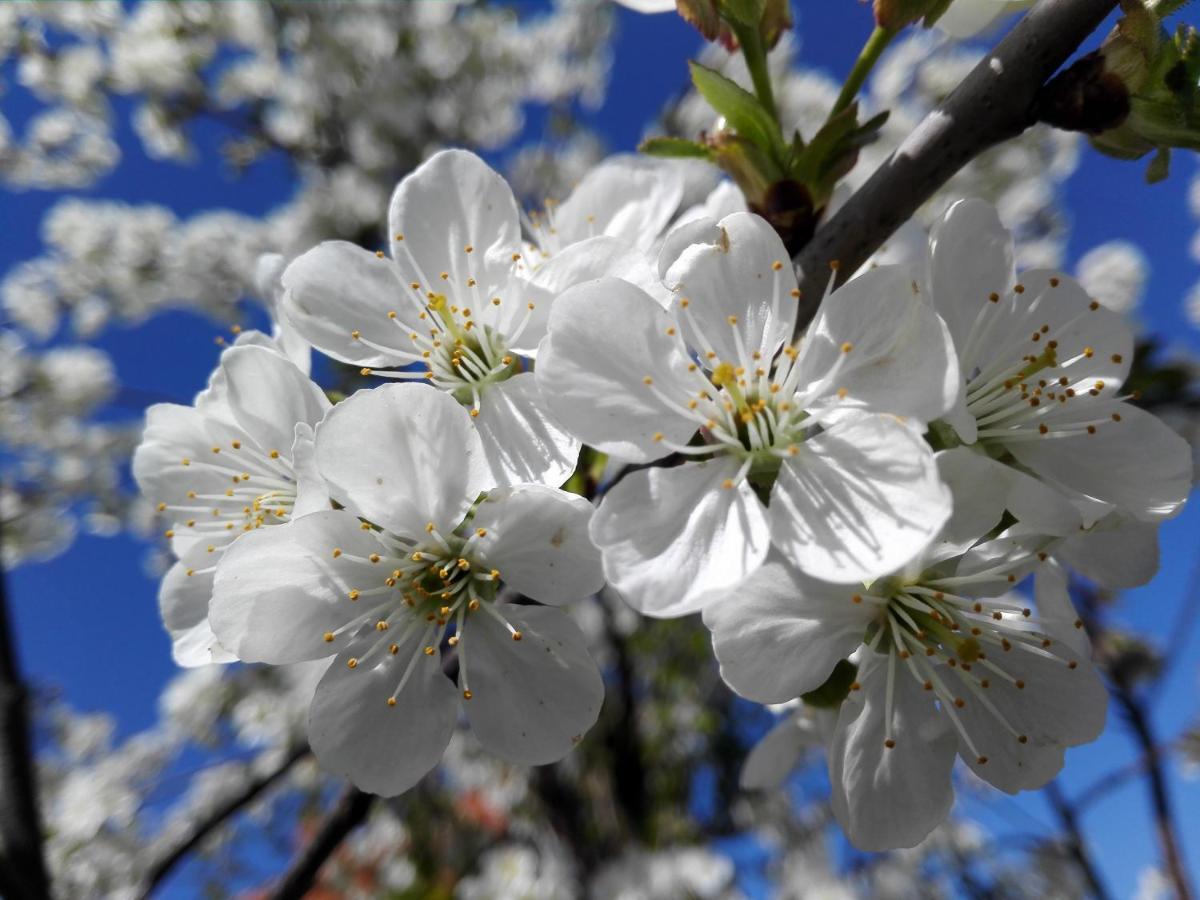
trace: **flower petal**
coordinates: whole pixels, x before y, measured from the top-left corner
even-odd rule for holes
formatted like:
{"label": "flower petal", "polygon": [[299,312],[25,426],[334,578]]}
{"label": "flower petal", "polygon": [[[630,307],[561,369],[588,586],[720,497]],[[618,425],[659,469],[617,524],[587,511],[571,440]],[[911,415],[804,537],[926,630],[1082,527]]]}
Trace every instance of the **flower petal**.
{"label": "flower petal", "polygon": [[[951,775],[957,744],[955,736],[938,712],[930,695],[898,664],[893,676],[894,693],[888,691],[887,663],[874,658],[859,672],[860,690],[853,691],[841,707],[828,754],[833,812],[852,843],[861,850],[876,851],[915,846],[948,816],[954,797]],[[886,747],[885,740],[894,741],[894,747]]]}
{"label": "flower petal", "polygon": [[[679,316],[686,342],[698,352],[715,351],[721,361],[753,367],[749,355],[758,350],[764,359],[771,359],[792,333],[796,316],[796,301],[791,292],[798,288],[795,272],[781,238],[765,220],[751,213],[734,213],[707,230],[702,241],[685,248],[667,270],[665,282],[680,299],[687,298],[689,316]],[[735,335],[740,335],[742,353]]]}
{"label": "flower petal", "polygon": [[[1155,416],[1128,403],[1102,398],[1082,398],[1056,411],[1054,429],[1076,425],[1078,434],[1044,440],[1015,441],[1006,445],[1020,463],[1053,486],[1113,505],[1144,522],[1173,517],[1179,512],[1190,490],[1193,471],[1191,451],[1187,441]],[[1095,434],[1089,434],[1079,426],[1095,422]]]}
{"label": "flower petal", "polygon": [[584,635],[565,613],[550,608],[502,604],[495,611],[522,634],[518,641],[501,621],[483,610],[473,614],[460,647],[466,647],[467,679],[473,698],[464,704],[474,734],[486,749],[506,760],[527,765],[541,765],[565,757],[596,721],[603,701],[604,687],[596,665],[589,655]]}
{"label": "flower petal", "polygon": [[291,517],[296,518],[310,513],[330,509],[330,499],[328,489],[316,466],[314,431],[308,423],[300,422],[295,425],[291,454],[296,483],[296,498]]}
{"label": "flower petal", "polygon": [[568,198],[554,210],[553,225],[557,242],[562,247],[598,235],[613,237],[630,246],[644,252],[650,249],[678,208],[684,194],[684,182],[677,168],[669,164],[632,155],[623,155],[606,160],[590,171],[573,190]]}
{"label": "flower petal", "polygon": [[610,585],[639,612],[655,617],[671,617],[699,611],[709,593],[734,587],[756,570],[765,558],[770,544],[766,516],[751,486],[745,481],[728,490],[722,484],[737,475],[739,460],[729,457],[704,462],[690,462],[671,468],[655,468],[629,473],[605,497],[592,519],[591,537],[603,554],[604,570]]}
{"label": "flower petal", "polygon": [[[351,561],[352,555],[363,559],[381,548],[370,532],[361,531],[358,519],[348,512],[330,510],[311,514],[282,525],[249,532],[230,545],[217,569],[209,615],[211,625],[222,645],[243,661],[281,664],[328,657],[337,648],[323,638],[353,619],[360,612],[347,597],[349,590],[361,586],[361,564]],[[334,558],[334,547],[345,552]]]}
{"label": "flower petal", "polygon": [[551,415],[533,373],[522,373],[483,389],[478,416],[474,420],[496,485],[514,485],[524,483],[540,483],[557,486],[566,481],[575,469],[580,450],[580,442],[565,431]]}
{"label": "flower petal", "polygon": [[982,306],[993,292],[1005,297],[1015,282],[1014,251],[1012,236],[1001,222],[995,208],[985,201],[969,199],[954,203],[931,233],[932,250],[931,287],[935,307],[949,328],[964,368],[969,360],[962,354],[969,334]]}
{"label": "flower petal", "polygon": [[[405,292],[407,288],[393,263],[348,242],[328,240],[292,261],[282,276],[284,291],[282,306],[288,321],[301,336],[320,351],[335,359],[356,365],[377,366],[406,360],[412,351],[412,322],[401,328],[387,316],[389,311],[396,311],[403,321],[415,320],[415,312]],[[377,349],[352,336],[356,332],[384,350]]]}
{"label": "flower petal", "polygon": [[1127,589],[1147,584],[1158,571],[1160,558],[1158,535],[1159,524],[1154,522],[1146,523],[1116,515],[1104,518],[1089,530],[1077,533],[1056,547],[1055,556],[1087,578],[1111,589]]}
{"label": "flower petal", "polygon": [[694,392],[695,381],[688,373],[689,361],[679,337],[667,334],[676,324],[653,299],[634,286],[617,279],[606,278],[574,287],[558,298],[551,313],[549,335],[540,346],[536,371],[540,390],[554,416],[570,431],[600,451],[631,461],[651,461],[671,452],[653,439],[660,432],[670,442],[687,443],[699,425],[681,407]]}
{"label": "flower petal", "polygon": [[507,586],[541,603],[556,605],[584,598],[598,592],[604,584],[600,553],[588,537],[588,528],[593,512],[591,504],[582,497],[542,485],[525,485],[491,492],[478,507],[472,524],[486,533],[473,543],[482,558],[500,571],[502,579]]}
{"label": "flower petal", "polygon": [[427,385],[398,384],[360,391],[335,406],[316,429],[316,463],[334,498],[369,520],[405,537],[422,534],[429,521],[446,533],[459,525],[479,493],[494,486],[481,441],[466,410],[449,395]]}
{"label": "flower petal", "polygon": [[208,613],[213,584],[213,573],[209,571],[197,571],[188,563],[179,561],[172,566],[163,578],[158,595],[160,613],[165,627],[172,639],[172,657],[178,666],[191,667],[232,661],[236,658],[220,647],[208,621]]}
{"label": "flower petal", "polygon": [[515,266],[512,255],[521,249],[519,213],[513,193],[504,179],[475,154],[452,148],[436,153],[399,183],[390,202],[388,224],[393,257],[405,284],[415,281],[425,290],[459,293],[468,290],[468,282],[474,278],[481,297],[491,297],[510,287]]}
{"label": "flower petal", "polygon": [[806,333],[800,350],[801,390],[807,386],[813,396],[840,405],[911,417],[926,423],[946,413],[957,399],[961,383],[955,351],[948,329],[922,293],[918,269],[906,266],[887,266],[871,269],[855,278],[826,298]]}
{"label": "flower petal", "polygon": [[808,752],[822,746],[822,737],[810,708],[805,707],[784,717],[754,746],[744,761],[740,776],[740,787],[749,790],[766,790],[780,787]]}
{"label": "flower petal", "polygon": [[236,424],[264,450],[276,449],[290,460],[297,422],[315,426],[332,406],[323,391],[281,354],[263,347],[245,346],[231,348],[222,354],[221,365],[226,377],[226,400]]}
{"label": "flower petal", "polygon": [[[359,789],[383,796],[396,796],[412,787],[439,762],[456,724],[458,707],[457,690],[442,671],[440,654],[423,654],[423,629],[414,628],[403,637],[398,654],[378,654],[371,663],[349,668],[348,660],[363,656],[374,640],[370,637],[341,651],[318,684],[309,713],[309,741],[323,769],[349,778]],[[394,707],[386,701],[395,696]]]}
{"label": "flower petal", "polygon": [[872,579],[898,569],[928,546],[951,514],[951,493],[940,481],[932,451],[913,430],[889,416],[847,415],[820,435],[800,445],[798,455],[785,460],[772,492],[768,512],[773,542],[806,574],[829,581],[845,583]]}
{"label": "flower petal", "polygon": [[838,662],[858,648],[876,611],[872,605],[852,602],[853,586],[827,584],[805,577],[777,558],[760,567],[749,579],[703,609],[703,620],[712,633],[713,646],[723,680],[740,695],[760,703],[778,703],[794,699],[823,685]]}

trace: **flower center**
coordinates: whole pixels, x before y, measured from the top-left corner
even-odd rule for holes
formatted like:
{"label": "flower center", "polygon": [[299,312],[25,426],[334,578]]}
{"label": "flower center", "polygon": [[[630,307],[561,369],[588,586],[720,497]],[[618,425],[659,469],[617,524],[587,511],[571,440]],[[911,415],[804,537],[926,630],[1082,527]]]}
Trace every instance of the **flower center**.
{"label": "flower center", "polygon": [[[928,692],[932,693],[979,765],[987,764],[986,748],[978,745],[980,735],[976,729],[968,733],[959,712],[975,703],[1018,743],[1026,744],[1029,738],[1012,724],[989,695],[994,683],[1002,681],[1022,692],[1028,687],[1021,673],[1033,656],[1060,662],[1067,671],[1078,667],[1075,657],[1061,653],[1058,644],[1042,631],[1033,611],[1018,600],[1004,597],[983,600],[954,594],[955,587],[1004,576],[1010,584],[1018,580],[1015,574],[1004,572],[1017,566],[1011,561],[969,576],[931,577],[930,573],[909,584],[899,579],[884,579],[874,584],[868,593],[853,595],[852,602],[876,605],[879,613],[864,637],[864,644],[874,652],[887,655],[889,685],[900,666]],[[887,693],[885,748],[894,748],[892,694],[890,687]],[[1082,628],[1082,622],[1077,619],[1073,627]]]}
{"label": "flower center", "polygon": [[373,532],[380,545],[379,551],[362,558],[334,547],[332,557],[358,564],[361,576],[354,585],[343,584],[347,600],[359,607],[351,618],[337,630],[323,633],[325,643],[354,642],[367,648],[359,655],[348,659],[346,665],[352,670],[383,655],[397,657],[413,637],[420,635],[408,659],[404,659],[399,682],[386,702],[392,707],[421,656],[433,656],[443,644],[458,651],[459,682],[465,700],[471,699],[466,648],[467,624],[473,614],[484,612],[502,621],[515,641],[523,637],[495,608],[501,572],[487,566],[478,553],[477,541],[488,535],[485,529],[470,530],[466,522],[449,534],[441,534],[432,522],[426,526],[427,539],[416,541],[373,529],[366,521],[362,529]]}
{"label": "flower center", "polygon": [[[214,484],[215,479],[205,477],[205,485],[187,489],[184,501],[176,503],[159,502],[156,508],[159,513],[172,512],[175,522],[165,536],[173,539],[180,530],[185,534],[208,540],[207,552],[216,556],[238,535],[264,526],[284,523],[290,519],[296,498],[296,482],[289,465],[277,450],[262,451],[252,440],[233,439],[227,446],[214,445],[206,458],[182,458],[179,464],[181,478],[215,474],[220,478],[228,478],[228,486],[222,490]],[[189,576],[215,569],[216,558],[211,566],[186,571]]]}
{"label": "flower center", "polygon": [[[1101,309],[1096,300],[1054,328],[1044,320],[1027,334],[1004,340],[1005,351],[991,362],[981,366],[970,362],[995,340],[996,324],[1005,319],[1000,309],[1010,310],[1017,304],[1027,304],[1025,319],[1037,323],[1037,308],[1044,303],[1049,303],[1061,281],[1051,277],[1048,289],[1027,302],[1025,287],[1019,283],[1004,301],[994,292],[983,305],[960,354],[966,371],[966,407],[978,425],[978,440],[997,457],[1006,454],[1006,443],[1094,434],[1111,420],[1120,421],[1119,415],[1076,416],[1076,407],[1118,387],[1094,376],[1098,362],[1105,355],[1094,347],[1084,345],[1074,334],[1078,323]],[[1121,354],[1107,354],[1114,365],[1122,362]]]}

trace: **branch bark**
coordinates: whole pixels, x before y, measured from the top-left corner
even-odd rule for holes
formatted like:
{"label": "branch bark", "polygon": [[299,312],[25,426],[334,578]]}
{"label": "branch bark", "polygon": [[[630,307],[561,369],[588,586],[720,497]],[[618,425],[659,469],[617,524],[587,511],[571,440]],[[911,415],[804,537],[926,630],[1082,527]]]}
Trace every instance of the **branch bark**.
{"label": "branch bark", "polygon": [[21,678],[8,611],[6,581],[0,573],[0,895],[13,900],[39,900],[49,896],[49,881],[43,856],[41,822],[36,798],[35,777],[28,714],[28,692]]}
{"label": "branch bark", "polygon": [[147,874],[142,887],[141,900],[147,900],[180,862],[218,828],[247,806],[279,780],[298,762],[311,752],[306,744],[296,748],[274,769],[250,781],[241,792],[222,803],[187,833],[166,847],[147,867]]}
{"label": "branch bark", "polygon": [[321,868],[349,834],[366,819],[376,797],[349,786],[310,843],[284,874],[279,883],[270,896],[272,900],[301,900],[313,885]]}
{"label": "branch bark", "polygon": [[1112,895],[1107,888],[1090,854],[1078,820],[1078,807],[1067,800],[1059,788],[1057,782],[1052,781],[1044,786],[1043,791],[1059,819],[1061,825],[1068,841],[1067,849],[1087,883],[1089,889],[1095,900],[1112,900]]}
{"label": "branch bark", "polygon": [[1033,106],[1042,87],[1116,6],[1118,0],[1041,0],[973,70],[939,107],[930,113],[854,195],[815,235],[794,260],[800,274],[801,299],[796,335],[812,320],[824,292],[832,263],[839,263],[838,282],[850,277],[885,240],[960,169],[985,150],[1022,133],[1034,123]]}

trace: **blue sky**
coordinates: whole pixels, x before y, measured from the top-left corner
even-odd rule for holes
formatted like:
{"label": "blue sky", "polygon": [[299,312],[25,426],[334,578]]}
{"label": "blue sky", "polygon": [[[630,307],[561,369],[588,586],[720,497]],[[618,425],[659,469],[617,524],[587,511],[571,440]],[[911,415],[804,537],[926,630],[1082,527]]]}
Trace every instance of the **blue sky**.
{"label": "blue sky", "polygon": [[[158,692],[174,670],[157,614],[156,584],[141,572],[144,544],[125,536],[113,538],[82,537],[65,556],[7,574],[23,666],[40,685],[57,688],[76,708],[114,713],[124,734],[143,728],[155,721]],[[1085,150],[1081,167],[1065,188],[1071,218],[1070,263],[1098,243],[1121,237],[1143,246],[1153,264],[1142,316],[1147,327],[1172,343],[1200,350],[1200,334],[1184,320],[1181,300],[1200,272],[1186,250],[1196,225],[1188,216],[1186,194],[1196,164],[1179,154],[1170,181],[1150,188],[1142,182],[1143,164],[1118,163]],[[128,126],[128,103],[118,107],[121,167],[83,195],[164,204],[181,216],[217,207],[261,214],[287,200],[293,188],[287,168],[278,160],[257,166],[248,178],[236,180],[223,170],[214,151],[220,132],[214,126],[196,130],[200,162],[187,170],[146,160]],[[584,118],[601,132],[613,152],[630,151],[664,103],[687,84],[684,61],[699,47],[695,33],[675,16],[641,16],[620,9],[615,62],[606,106]],[[192,314],[172,312],[135,329],[111,328],[98,342],[115,358],[122,384],[185,402],[203,385],[217,357],[219,325]],[[1116,896],[1131,895],[1139,870],[1157,859],[1143,785],[1136,781],[1094,807],[1083,821]],[[1167,634],[1193,582],[1200,536],[1200,507],[1194,507],[1162,528],[1164,568],[1151,585],[1125,595],[1115,618],[1161,639]],[[835,3],[800,3],[801,60],[838,78],[844,74],[871,25],[868,5],[841,0]],[[0,191],[0,273],[41,251],[39,221],[60,193]],[[1154,719],[1165,738],[1196,717],[1200,636],[1193,628],[1180,661],[1157,696]],[[1094,745],[1072,751],[1062,781],[1068,793],[1083,788],[1099,775],[1134,758],[1136,751],[1114,712],[1105,736]],[[1039,796],[1005,799],[993,794],[963,802],[998,834],[1044,833],[1051,818]],[[1200,781],[1184,782],[1173,769],[1171,776],[1185,829],[1184,842],[1193,870],[1200,873]],[[5,94],[5,113],[16,126],[27,112],[18,93]],[[112,416],[138,416],[136,407],[117,405]]]}

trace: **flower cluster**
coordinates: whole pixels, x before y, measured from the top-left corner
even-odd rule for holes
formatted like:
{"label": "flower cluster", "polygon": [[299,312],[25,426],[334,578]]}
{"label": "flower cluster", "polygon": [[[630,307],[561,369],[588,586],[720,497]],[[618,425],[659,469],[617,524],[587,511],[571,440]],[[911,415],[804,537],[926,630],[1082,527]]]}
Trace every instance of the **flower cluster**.
{"label": "flower cluster", "polygon": [[[915,225],[882,256],[825,295],[815,318],[796,334],[800,286],[781,239],[763,219],[737,210],[717,219],[683,206],[684,184],[672,167],[614,158],[593,169],[562,203],[524,217],[504,180],[470,152],[437,153],[399,184],[388,209],[388,252],[326,241],[286,265],[279,307],[287,326],[329,357],[357,366],[372,385],[333,405],[269,338],[247,334],[228,350],[194,407],[154,406],[134,466],[141,488],[167,517],[176,564],[162,583],[162,607],[181,664],[230,659],[281,664],[331,659],[312,698],[308,737],[321,763],[366,790],[390,796],[408,790],[441,760],[461,712],[482,746],[504,760],[535,765],[563,758],[598,718],[604,687],[579,627],[557,607],[606,589],[650,617],[703,613],[726,683],[762,704],[802,700],[818,712],[790,721],[752,758],[749,781],[769,784],[812,739],[827,744],[834,812],[856,845],[873,849],[916,845],[947,816],[953,797],[950,773],[955,757],[1007,792],[1041,786],[1060,769],[1066,748],[1095,739],[1105,723],[1105,694],[1066,589],[1067,566],[1110,586],[1143,583],[1157,523],[1179,512],[1191,485],[1187,443],[1121,393],[1133,354],[1130,327],[1068,275],[1045,269],[1016,272],[1013,239],[987,202],[958,201],[927,235]],[[584,449],[584,472],[599,471],[598,505],[565,490]],[[1032,575],[1034,600],[1012,593]]]}

